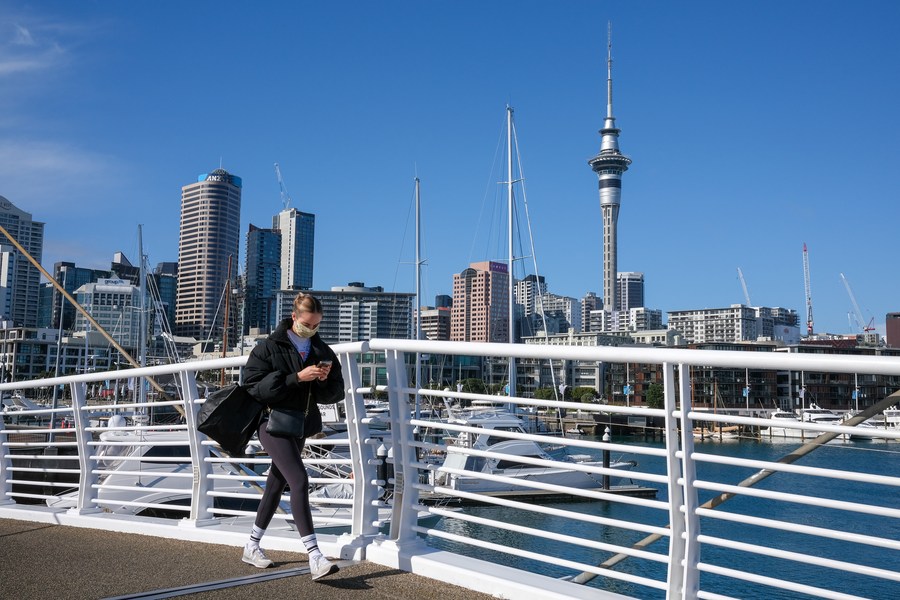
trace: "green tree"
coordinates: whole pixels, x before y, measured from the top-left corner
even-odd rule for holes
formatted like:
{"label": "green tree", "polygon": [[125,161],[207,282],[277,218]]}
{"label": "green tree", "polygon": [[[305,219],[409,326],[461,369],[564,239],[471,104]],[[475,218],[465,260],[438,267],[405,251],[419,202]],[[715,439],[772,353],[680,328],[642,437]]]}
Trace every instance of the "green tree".
{"label": "green tree", "polygon": [[554,392],[553,388],[549,387],[543,387],[535,390],[534,395],[535,399],[546,400],[551,400],[555,399]]}
{"label": "green tree", "polygon": [[462,381],[463,386],[462,391],[464,392],[471,393],[484,394],[486,390],[483,380],[476,378],[469,378]]}
{"label": "green tree", "polygon": [[652,383],[648,388],[645,398],[647,406],[650,408],[664,408],[664,390],[662,384],[658,383]]}
{"label": "green tree", "polygon": [[[579,386],[571,390],[571,398],[579,401],[583,403],[593,402],[597,397],[597,391],[593,387],[585,386]],[[569,393],[568,388],[566,393]]]}

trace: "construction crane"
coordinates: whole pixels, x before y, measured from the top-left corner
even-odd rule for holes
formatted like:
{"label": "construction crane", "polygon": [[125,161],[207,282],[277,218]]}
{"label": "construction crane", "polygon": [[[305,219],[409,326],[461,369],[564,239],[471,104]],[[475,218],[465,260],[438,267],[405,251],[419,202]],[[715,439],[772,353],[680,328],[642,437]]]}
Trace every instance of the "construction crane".
{"label": "construction crane", "polygon": [[810,280],[809,265],[808,252],[806,243],[804,241],[803,246],[803,259],[804,281],[806,299],[807,319],[807,336],[812,335],[814,326],[813,319],[813,315]]}
{"label": "construction crane", "polygon": [[869,334],[869,332],[874,331],[874,316],[866,325],[864,319],[864,318],[847,279],[842,272],[840,273],[840,277],[851,300],[858,326],[862,329],[864,334]]}
{"label": "construction crane", "polygon": [[745,280],[742,271],[740,267],[738,267],[737,270],[740,281],[743,291],[744,296],[748,307],[752,306],[751,300]]}
{"label": "construction crane", "polygon": [[288,193],[286,189],[278,163],[274,163],[274,167],[277,179],[280,189],[280,194],[284,209],[287,210],[290,206],[291,202],[291,198]]}

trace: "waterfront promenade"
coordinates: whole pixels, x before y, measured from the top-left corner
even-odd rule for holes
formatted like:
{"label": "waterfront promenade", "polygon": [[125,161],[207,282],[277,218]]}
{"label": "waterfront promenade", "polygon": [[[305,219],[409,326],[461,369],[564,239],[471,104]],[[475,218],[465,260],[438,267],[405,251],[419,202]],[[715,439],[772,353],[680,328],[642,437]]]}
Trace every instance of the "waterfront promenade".
{"label": "waterfront promenade", "polygon": [[487,600],[490,596],[370,562],[338,561],[342,571],[314,583],[309,576],[305,554],[281,551],[267,552],[277,566],[262,570],[243,563],[240,558],[241,549],[233,546],[203,543],[0,518],[0,598],[75,600],[117,598],[203,598],[232,599],[256,597],[269,600],[307,598],[320,600],[391,599]]}

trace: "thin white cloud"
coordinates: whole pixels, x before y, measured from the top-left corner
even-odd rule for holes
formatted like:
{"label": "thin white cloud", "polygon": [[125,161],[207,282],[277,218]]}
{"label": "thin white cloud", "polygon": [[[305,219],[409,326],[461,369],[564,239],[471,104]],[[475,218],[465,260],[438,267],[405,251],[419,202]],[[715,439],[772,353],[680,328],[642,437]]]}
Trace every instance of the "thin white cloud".
{"label": "thin white cloud", "polygon": [[18,45],[35,46],[36,43],[29,29],[18,23],[15,23],[14,27],[16,31],[12,43]]}
{"label": "thin white cloud", "polygon": [[22,21],[0,20],[0,78],[43,71],[63,66],[68,60],[68,54],[65,43],[62,38],[67,31],[55,24],[43,21],[37,21],[27,24]]}
{"label": "thin white cloud", "polygon": [[72,198],[102,198],[110,186],[115,186],[120,177],[127,169],[118,158],[95,153],[80,147],[53,141],[28,141],[0,140],[0,193],[21,208],[35,215],[51,211],[65,211],[76,210]]}
{"label": "thin white cloud", "polygon": [[0,77],[18,74],[45,70],[53,66],[56,62],[54,57],[45,55],[40,57],[27,57],[16,58],[0,57]]}

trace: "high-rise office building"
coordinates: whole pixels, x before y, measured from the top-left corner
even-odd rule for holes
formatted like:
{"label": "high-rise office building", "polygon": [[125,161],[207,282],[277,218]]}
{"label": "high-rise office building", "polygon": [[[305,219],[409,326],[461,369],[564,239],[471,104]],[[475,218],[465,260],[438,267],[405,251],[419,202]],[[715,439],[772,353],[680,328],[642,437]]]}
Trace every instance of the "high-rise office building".
{"label": "high-rise office building", "polygon": [[887,346],[895,348],[900,348],[900,312],[892,312],[886,314],[886,342]]}
{"label": "high-rise office building", "polygon": [[[70,295],[74,296],[75,290],[83,286],[112,276],[112,272],[108,270],[100,270],[81,267],[77,267],[74,263],[62,261],[55,264],[53,272],[55,278]],[[56,328],[60,327],[60,314],[62,317],[62,331],[68,331],[73,328],[77,311],[67,299],[66,301],[60,291],[54,287],[51,296],[50,321],[41,324],[42,326]]]}
{"label": "high-rise office building", "polygon": [[515,281],[514,290],[514,296],[517,304],[522,305],[524,312],[524,316],[527,317],[541,312],[541,300],[547,293],[547,286],[544,276],[529,274],[522,279]]}
{"label": "high-rise office building", "polygon": [[[165,319],[165,324],[160,323],[160,330],[164,332],[173,333],[175,320],[175,310],[177,294],[177,286],[178,264],[174,262],[159,262],[152,273],[152,284],[150,292],[151,302],[159,302],[159,307]],[[161,314],[156,315],[158,322],[162,319]]]}
{"label": "high-rise office building", "polygon": [[487,261],[470,264],[468,268],[453,277],[453,304],[451,310],[451,341],[491,342],[509,342],[509,332],[508,313],[509,309],[508,288],[508,269],[505,263]]}
{"label": "high-rise office building", "polygon": [[[235,279],[239,249],[241,196],[242,183],[240,178],[220,168],[198,177],[198,181],[182,187],[178,264],[178,285],[176,301],[175,330],[177,334],[201,339],[222,337],[223,318],[220,308],[227,284]],[[234,312],[230,311],[230,322]]]}
{"label": "high-rise office building", "polygon": [[247,330],[256,330],[263,334],[273,331],[275,324],[275,294],[281,288],[282,276],[281,262],[283,237],[276,229],[262,229],[250,224],[246,239],[245,294],[245,320]]}
{"label": "high-rise office building", "polygon": [[421,317],[421,326],[424,339],[439,341],[448,341],[450,337],[451,310],[450,307],[430,307],[424,306],[419,309],[416,314],[417,318]]}
{"label": "high-rise office building", "polygon": [[621,193],[622,175],[628,168],[632,161],[620,152],[618,141],[620,130],[616,128],[613,113],[611,39],[608,46],[607,112],[603,127],[600,131],[601,136],[601,149],[599,154],[587,162],[599,178],[599,194],[603,227],[603,300],[606,310],[612,311],[618,308],[616,297],[617,269],[617,223]]}
{"label": "high-rise office building", "polygon": [[[15,326],[36,327],[38,321],[41,272],[4,236],[0,234],[0,308],[3,312],[0,317],[11,320]],[[41,261],[44,235],[44,223],[33,221],[32,215],[21,210],[4,197],[0,196],[0,223],[26,252],[39,262]]]}
{"label": "high-rise office building", "polygon": [[[140,329],[141,318],[139,308],[141,304],[139,288],[124,279],[101,279],[96,282],[88,283],[76,289],[74,296],[80,305],[84,307],[96,321],[103,328],[127,351],[134,356],[139,355]],[[80,311],[75,314],[74,331],[87,331],[91,327],[86,318]]]}
{"label": "high-rise office building", "polygon": [[581,303],[575,298],[548,293],[544,298],[542,302],[545,314],[553,317],[557,319],[559,333],[566,333],[570,328],[577,332],[582,331],[582,324]]}
{"label": "high-rise office building", "polygon": [[280,290],[310,290],[313,285],[314,242],[315,224],[315,215],[298,211],[293,208],[288,208],[273,217],[273,229],[279,231],[281,235],[281,256],[280,261],[281,271]]}
{"label": "high-rise office building", "polygon": [[617,274],[617,303],[616,310],[627,311],[634,308],[639,308],[644,306],[644,274],[636,272],[621,272]]}
{"label": "high-rise office building", "polygon": [[598,298],[595,292],[587,292],[581,301],[581,322],[582,326],[580,331],[585,332],[600,331],[593,329],[591,316],[593,311],[601,310],[603,306],[602,299]]}

